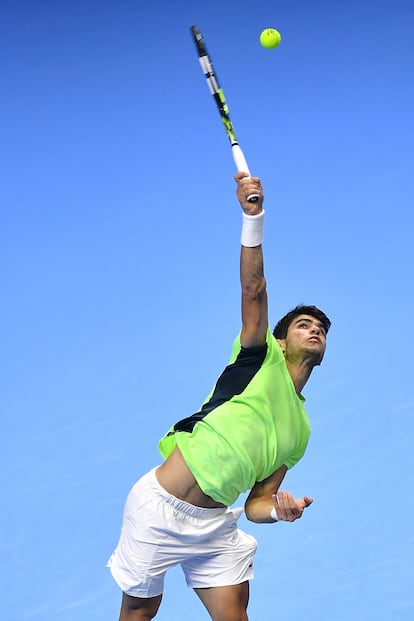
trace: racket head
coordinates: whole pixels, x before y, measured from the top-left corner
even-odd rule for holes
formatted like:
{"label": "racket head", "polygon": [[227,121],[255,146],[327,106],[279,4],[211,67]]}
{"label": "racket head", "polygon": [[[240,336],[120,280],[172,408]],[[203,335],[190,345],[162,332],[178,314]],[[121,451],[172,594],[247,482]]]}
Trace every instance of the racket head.
{"label": "racket head", "polygon": [[[227,136],[230,142],[234,161],[239,172],[246,172],[250,177],[250,172],[243,152],[237,140],[236,134],[230,116],[229,108],[226,101],[223,90],[221,87],[210,56],[208,52],[202,35],[198,27],[194,25],[190,28],[194,44],[195,44],[201,67],[207,82],[207,84],[215,102]],[[259,198],[257,194],[253,194],[248,197],[249,202],[256,202]]]}
{"label": "racket head", "polygon": [[230,141],[231,145],[237,144],[237,140],[234,128],[231,120],[228,106],[222,89],[219,82],[218,77],[213,65],[211,57],[208,52],[202,35],[197,26],[192,26],[191,29],[192,36],[196,47],[201,67],[204,74],[210,91],[215,101],[227,135]]}

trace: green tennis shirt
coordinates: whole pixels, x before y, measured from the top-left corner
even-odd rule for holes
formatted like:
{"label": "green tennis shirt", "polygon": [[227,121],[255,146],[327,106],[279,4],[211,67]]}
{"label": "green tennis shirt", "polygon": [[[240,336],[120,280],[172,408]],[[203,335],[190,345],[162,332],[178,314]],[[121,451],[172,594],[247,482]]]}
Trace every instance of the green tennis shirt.
{"label": "green tennis shirt", "polygon": [[199,411],[175,424],[160,441],[158,447],[164,459],[178,446],[188,466],[203,492],[215,500],[228,506],[234,503],[240,494],[252,488],[257,481],[262,481],[273,473],[284,463],[289,469],[298,462],[305,452],[311,430],[302,395],[297,395],[281,349],[273,334],[268,329],[265,345],[255,348],[241,348],[239,337],[235,340],[231,359]]}

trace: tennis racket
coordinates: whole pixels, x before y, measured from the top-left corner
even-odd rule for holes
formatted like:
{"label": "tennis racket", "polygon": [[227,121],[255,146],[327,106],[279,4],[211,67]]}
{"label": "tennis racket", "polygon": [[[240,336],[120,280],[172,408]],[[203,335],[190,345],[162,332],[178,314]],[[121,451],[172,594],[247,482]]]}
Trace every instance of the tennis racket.
{"label": "tennis racket", "polygon": [[[223,91],[219,84],[211,59],[208,53],[202,36],[199,30],[196,26],[192,26],[191,31],[198,54],[201,67],[206,78],[209,89],[217,105],[218,110],[231,146],[233,158],[238,172],[246,172],[250,175],[249,169],[243,152],[237,140],[234,128],[230,118],[229,109],[225,99]],[[251,202],[256,202],[259,198],[259,194],[251,194],[246,199]]]}

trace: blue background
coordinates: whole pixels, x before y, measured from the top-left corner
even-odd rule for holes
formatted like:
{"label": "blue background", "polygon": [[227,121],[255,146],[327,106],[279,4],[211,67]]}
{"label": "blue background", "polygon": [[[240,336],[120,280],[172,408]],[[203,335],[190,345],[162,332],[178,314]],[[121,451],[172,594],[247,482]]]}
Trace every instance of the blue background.
{"label": "blue background", "polygon": [[[189,28],[196,23],[202,31],[227,98],[239,139],[253,174],[262,177],[266,198],[265,256],[272,324],[297,303],[316,303],[333,319],[326,358],[304,390],[314,432],[305,459],[286,476],[285,487],[297,495],[313,495],[315,502],[300,522],[270,526],[240,522],[259,542],[250,608],[250,619],[410,620],[414,618],[413,455],[413,197],[413,75],[414,5],[410,0],[284,1],[167,1],[30,1],[3,1],[0,11],[0,145],[1,393],[0,482],[1,486],[0,553],[2,617],[8,621],[109,621],[117,618],[121,593],[104,566],[118,538],[124,500],[133,481],[158,462],[157,440],[172,423],[196,410],[230,356],[231,343],[240,326],[238,266],[240,210],[234,194],[234,165],[223,129],[199,67]],[[208,619],[178,569],[169,574],[159,620]],[[281,30],[281,47],[268,52],[257,41],[265,26]]]}

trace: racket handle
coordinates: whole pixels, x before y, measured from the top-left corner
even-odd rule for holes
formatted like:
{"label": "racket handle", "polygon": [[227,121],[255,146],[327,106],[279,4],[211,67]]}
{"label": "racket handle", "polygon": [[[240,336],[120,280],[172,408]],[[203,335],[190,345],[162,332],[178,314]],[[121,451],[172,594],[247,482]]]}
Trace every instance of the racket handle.
{"label": "racket handle", "polygon": [[[238,172],[246,172],[250,176],[250,172],[243,152],[238,143],[234,143],[230,146],[232,146],[232,152],[234,161]],[[259,199],[259,194],[251,194],[246,198],[250,202],[257,202]]]}

